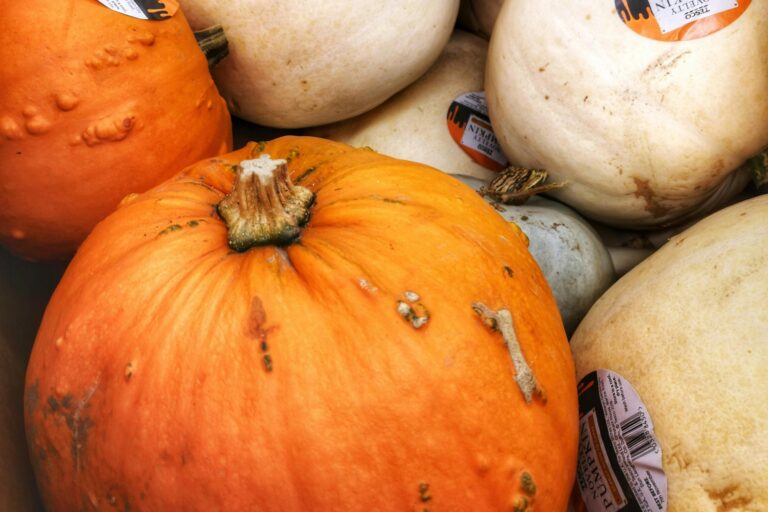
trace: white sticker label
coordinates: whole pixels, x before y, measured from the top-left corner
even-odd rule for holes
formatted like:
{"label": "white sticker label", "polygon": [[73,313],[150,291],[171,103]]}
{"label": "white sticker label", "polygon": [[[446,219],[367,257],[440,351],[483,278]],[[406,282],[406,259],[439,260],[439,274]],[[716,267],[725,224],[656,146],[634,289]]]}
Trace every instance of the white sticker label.
{"label": "white sticker label", "polygon": [[506,165],[507,161],[503,152],[490,124],[486,121],[472,114],[469,119],[461,139],[461,144],[484,154],[496,162],[502,165]]}
{"label": "white sticker label", "polygon": [[149,19],[148,17],[135,1],[131,0],[99,0],[99,2],[114,11],[131,16],[135,18],[144,19]]}
{"label": "white sticker label", "polygon": [[586,376],[579,384],[580,428],[580,442],[576,484],[586,511],[593,512],[621,511],[662,512],[667,511],[667,479],[662,467],[661,449],[655,436],[649,412],[630,383],[621,376],[608,370],[601,369]]}
{"label": "white sticker label", "polygon": [[689,23],[738,7],[738,1],[734,0],[654,0],[649,2],[652,11],[658,23],[662,33],[666,33],[677,29]]}

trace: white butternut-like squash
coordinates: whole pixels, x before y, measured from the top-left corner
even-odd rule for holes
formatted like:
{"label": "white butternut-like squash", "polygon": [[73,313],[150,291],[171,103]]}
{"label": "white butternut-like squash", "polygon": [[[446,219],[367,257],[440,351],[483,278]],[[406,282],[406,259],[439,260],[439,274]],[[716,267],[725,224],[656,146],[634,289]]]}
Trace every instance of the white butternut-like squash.
{"label": "white butternut-like squash", "polygon": [[692,40],[663,41],[639,35],[622,21],[612,1],[573,0],[565,3],[552,0],[507,0],[502,6],[490,44],[486,80],[489,113],[499,140],[512,164],[545,168],[553,179],[569,181],[569,185],[552,194],[587,216],[612,225],[628,227],[657,227],[696,214],[739,191],[748,181],[748,173],[734,170],[768,143],[768,2],[753,1],[737,19],[717,31]]}
{"label": "white butternut-like squash", "polygon": [[661,462],[668,481],[668,512],[741,511],[768,510],[768,332],[768,314],[763,306],[768,300],[768,196],[758,196],[714,213],[673,238],[617,281],[594,305],[570,339],[579,379],[592,371],[603,368],[620,374],[634,386],[649,412],[661,451]]}
{"label": "white butternut-like squash", "polygon": [[491,179],[496,173],[473,160],[452,137],[447,126],[446,118],[453,101],[458,97],[466,93],[483,91],[483,78],[488,43],[480,37],[458,29],[451,37],[438,61],[417,81],[378,107],[360,116],[344,121],[312,130],[311,134],[343,142],[358,147],[368,146],[382,154],[426,164],[451,174],[460,174],[485,179]]}
{"label": "white butternut-like squash", "polygon": [[229,41],[229,56],[216,67],[214,74],[216,83],[234,115],[261,125],[282,128],[298,128],[326,124],[358,115],[375,107],[422,75],[439,56],[451,33],[457,16],[459,0],[439,0],[431,2],[326,0],[319,2],[292,0],[274,2],[263,0],[235,0],[224,2],[209,0],[188,0],[183,3],[183,8],[193,28],[221,24]]}

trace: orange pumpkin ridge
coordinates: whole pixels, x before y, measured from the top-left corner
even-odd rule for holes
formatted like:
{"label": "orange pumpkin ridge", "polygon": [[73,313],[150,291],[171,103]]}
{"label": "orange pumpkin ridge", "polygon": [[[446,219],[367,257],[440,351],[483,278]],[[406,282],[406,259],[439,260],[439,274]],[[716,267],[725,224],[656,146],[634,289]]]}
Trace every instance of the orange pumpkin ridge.
{"label": "orange pumpkin ridge", "polygon": [[[25,409],[26,426],[37,478],[49,510],[69,510],[110,505],[137,510],[363,511],[368,510],[494,511],[528,504],[538,510],[564,510],[575,473],[578,417],[573,363],[554,299],[519,230],[505,222],[482,198],[457,180],[435,169],[313,137],[283,137],[194,164],[173,178],[126,201],[92,231],[69,266],[51,300],[36,339],[27,373],[27,393],[40,397]],[[217,211],[237,178],[237,166],[263,155],[286,160],[287,179],[315,195],[307,220],[293,244],[256,246],[238,253],[228,246],[228,227]],[[518,348],[547,399],[537,393],[527,403],[503,335],[472,309],[476,302],[512,314]]]}

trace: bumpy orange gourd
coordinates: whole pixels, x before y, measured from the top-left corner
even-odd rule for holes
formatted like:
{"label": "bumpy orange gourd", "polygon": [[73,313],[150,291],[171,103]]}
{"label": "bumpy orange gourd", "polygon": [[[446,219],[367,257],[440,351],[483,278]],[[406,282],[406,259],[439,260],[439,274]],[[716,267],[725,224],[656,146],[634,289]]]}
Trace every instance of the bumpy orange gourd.
{"label": "bumpy orange gourd", "polygon": [[186,165],[231,149],[231,125],[227,110],[209,74],[207,63],[181,11],[164,21],[140,20],[112,11],[95,0],[4,2],[0,23],[0,201],[0,243],[16,253],[31,259],[67,258],[97,222],[113,210],[124,195],[149,189]]}
{"label": "bumpy orange gourd", "polygon": [[[144,194],[129,197],[92,231],[70,264],[45,313],[27,372],[26,426],[38,483],[49,510],[109,509],[152,510],[364,511],[379,510],[485,511],[523,510],[524,503],[543,511],[563,510],[574,478],[578,419],[573,363],[554,299],[519,230],[507,223],[469,187],[435,169],[312,137],[284,137],[198,163]],[[285,158],[292,186],[281,175],[245,177],[254,159],[276,165]],[[283,240],[245,249],[244,237],[260,215],[263,231]],[[298,228],[298,238],[283,236]]]}

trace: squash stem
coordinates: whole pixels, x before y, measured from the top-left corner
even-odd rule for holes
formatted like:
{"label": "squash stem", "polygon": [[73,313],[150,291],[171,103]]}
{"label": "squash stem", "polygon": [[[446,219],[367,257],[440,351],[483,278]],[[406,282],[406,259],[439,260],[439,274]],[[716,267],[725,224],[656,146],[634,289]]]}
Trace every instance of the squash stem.
{"label": "squash stem", "polygon": [[242,161],[236,168],[236,176],[232,191],[218,204],[217,211],[224,220],[228,229],[228,243],[233,250],[241,252],[255,246],[274,245],[287,245],[293,242],[299,237],[302,227],[309,219],[309,212],[315,196],[308,188],[293,185],[288,175],[286,160],[272,158],[264,153],[259,159]]}
{"label": "squash stem", "polygon": [[215,25],[199,31],[195,31],[194,35],[198,45],[207,58],[209,70],[213,70],[216,64],[228,55],[228,41],[221,25]]}
{"label": "squash stem", "polygon": [[480,195],[488,197],[494,201],[508,205],[520,205],[525,203],[531,196],[564,187],[568,182],[544,183],[548,178],[548,172],[542,169],[534,169],[517,166],[509,166],[478,191]]}

